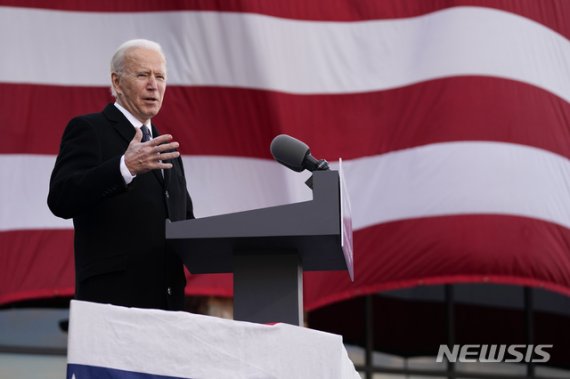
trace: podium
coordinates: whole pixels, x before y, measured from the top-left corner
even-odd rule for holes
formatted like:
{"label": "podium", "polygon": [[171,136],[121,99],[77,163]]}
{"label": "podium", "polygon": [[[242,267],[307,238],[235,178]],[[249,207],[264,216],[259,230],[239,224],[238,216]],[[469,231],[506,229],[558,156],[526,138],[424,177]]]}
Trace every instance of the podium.
{"label": "podium", "polygon": [[166,238],[192,274],[215,273],[234,273],[234,319],[259,323],[281,322],[296,325],[303,325],[303,271],[347,270],[353,280],[352,233],[349,204],[341,166],[339,171],[315,171],[308,182],[313,191],[313,199],[309,201],[228,214],[174,222],[166,221]]}

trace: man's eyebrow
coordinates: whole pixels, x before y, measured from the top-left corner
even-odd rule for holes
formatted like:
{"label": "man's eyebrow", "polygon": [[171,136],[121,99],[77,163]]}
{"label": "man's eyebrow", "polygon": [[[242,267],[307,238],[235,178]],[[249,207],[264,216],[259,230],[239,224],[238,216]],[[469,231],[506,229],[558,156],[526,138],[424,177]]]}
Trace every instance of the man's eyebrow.
{"label": "man's eyebrow", "polygon": [[165,71],[154,71],[151,69],[138,69],[140,70],[136,70],[133,72],[142,73],[147,73],[154,72],[156,74],[165,74]]}

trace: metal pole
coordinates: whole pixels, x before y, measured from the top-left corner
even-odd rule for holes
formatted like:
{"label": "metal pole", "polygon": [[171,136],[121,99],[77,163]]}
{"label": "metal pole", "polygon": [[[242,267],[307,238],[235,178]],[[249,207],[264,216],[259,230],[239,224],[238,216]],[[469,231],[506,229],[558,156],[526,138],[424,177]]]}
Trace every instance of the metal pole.
{"label": "metal pole", "polygon": [[[453,285],[447,284],[444,286],[445,294],[446,317],[447,337],[447,343],[450,348],[455,344],[455,325],[454,302],[454,296]],[[454,379],[455,369],[455,363],[447,361],[447,379]]]}
{"label": "metal pole", "polygon": [[373,300],[373,295],[367,295],[365,298],[365,365],[365,379],[372,379],[373,373],[373,366],[374,368],[373,360],[374,342],[373,337],[374,329]]}
{"label": "metal pole", "polygon": [[[526,345],[534,345],[534,328],[533,307],[534,309],[533,300],[533,289],[525,286],[524,289],[524,303],[525,325],[525,329]],[[527,362],[527,378],[535,378],[535,365],[531,362]]]}

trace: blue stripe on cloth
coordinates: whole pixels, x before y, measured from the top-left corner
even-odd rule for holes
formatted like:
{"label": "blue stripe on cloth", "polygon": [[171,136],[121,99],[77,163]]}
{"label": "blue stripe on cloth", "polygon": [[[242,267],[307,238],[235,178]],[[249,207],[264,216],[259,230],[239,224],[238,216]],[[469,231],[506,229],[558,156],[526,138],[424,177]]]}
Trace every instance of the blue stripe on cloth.
{"label": "blue stripe on cloth", "polygon": [[109,368],[76,364],[67,364],[67,379],[142,379],[192,379],[189,377],[181,377],[167,376],[143,373]]}

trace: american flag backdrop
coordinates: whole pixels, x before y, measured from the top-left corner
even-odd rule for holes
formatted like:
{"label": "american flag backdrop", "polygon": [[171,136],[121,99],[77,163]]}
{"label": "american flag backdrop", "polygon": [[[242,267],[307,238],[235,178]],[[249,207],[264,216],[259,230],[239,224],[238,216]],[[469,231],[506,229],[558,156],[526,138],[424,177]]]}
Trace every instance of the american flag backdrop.
{"label": "american flag backdrop", "polygon": [[[168,61],[168,87],[161,112],[153,121],[162,132],[171,133],[179,141],[197,217],[207,216],[305,200],[312,196],[303,183],[308,175],[291,172],[270,159],[269,143],[276,134],[286,133],[307,142],[315,156],[334,162],[342,156],[353,211],[355,282],[351,283],[346,272],[305,273],[305,306],[307,310],[350,297],[390,289],[433,283],[484,282],[539,286],[570,296],[570,0],[413,0],[161,1],[0,0],[0,305],[15,301],[73,295],[73,231],[71,222],[53,217],[46,205],[49,179],[64,127],[73,116],[101,111],[111,99],[109,61],[115,49],[126,40],[139,37],[154,40],[163,45]],[[232,296],[230,275],[189,275],[187,294]]]}

